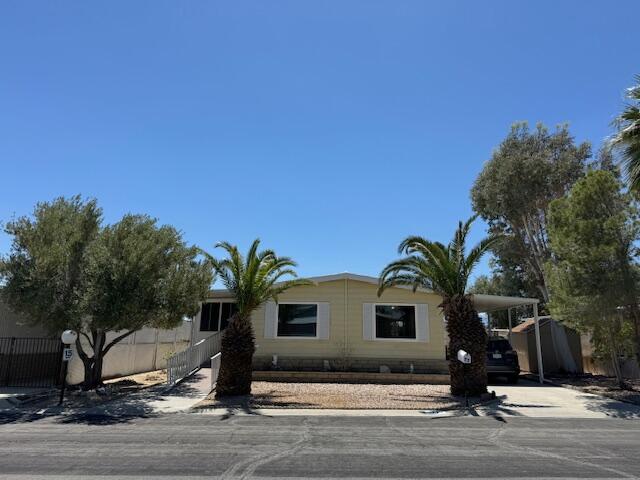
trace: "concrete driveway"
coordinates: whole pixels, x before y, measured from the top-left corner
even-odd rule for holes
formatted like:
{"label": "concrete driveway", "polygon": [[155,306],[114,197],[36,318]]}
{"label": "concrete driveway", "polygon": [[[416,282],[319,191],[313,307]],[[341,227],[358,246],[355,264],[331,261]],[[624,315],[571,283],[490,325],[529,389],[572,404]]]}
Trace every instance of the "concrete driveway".
{"label": "concrete driveway", "polygon": [[521,380],[517,385],[493,384],[488,388],[495,391],[499,399],[496,404],[478,408],[476,413],[483,415],[538,417],[585,418],[640,418],[640,406],[634,405],[571,389],[549,385],[542,385],[533,381]]}

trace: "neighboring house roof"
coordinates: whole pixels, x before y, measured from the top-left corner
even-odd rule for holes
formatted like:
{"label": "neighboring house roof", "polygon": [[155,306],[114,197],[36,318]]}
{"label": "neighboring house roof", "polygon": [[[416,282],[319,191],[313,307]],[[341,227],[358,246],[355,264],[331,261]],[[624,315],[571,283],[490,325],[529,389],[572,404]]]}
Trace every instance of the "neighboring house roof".
{"label": "neighboring house roof", "polygon": [[[534,328],[535,322],[533,318],[526,320],[520,324],[512,328],[512,332],[519,333],[528,331]],[[539,322],[541,326],[547,323],[552,320],[550,316],[539,316]]]}

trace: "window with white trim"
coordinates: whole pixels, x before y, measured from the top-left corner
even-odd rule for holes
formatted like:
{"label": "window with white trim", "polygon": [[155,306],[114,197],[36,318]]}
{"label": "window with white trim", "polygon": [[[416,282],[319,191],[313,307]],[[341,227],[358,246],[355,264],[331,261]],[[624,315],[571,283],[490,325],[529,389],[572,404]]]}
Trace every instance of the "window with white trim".
{"label": "window with white trim", "polygon": [[415,305],[384,305],[376,304],[374,313],[375,317],[375,338],[380,339],[416,339],[416,310]]}
{"label": "window with white trim", "polygon": [[229,320],[237,311],[236,304],[232,302],[207,302],[202,305],[200,320],[200,331],[220,331],[225,329]]}
{"label": "window with white trim", "polygon": [[277,337],[307,337],[316,338],[318,335],[318,303],[279,303],[277,306]]}

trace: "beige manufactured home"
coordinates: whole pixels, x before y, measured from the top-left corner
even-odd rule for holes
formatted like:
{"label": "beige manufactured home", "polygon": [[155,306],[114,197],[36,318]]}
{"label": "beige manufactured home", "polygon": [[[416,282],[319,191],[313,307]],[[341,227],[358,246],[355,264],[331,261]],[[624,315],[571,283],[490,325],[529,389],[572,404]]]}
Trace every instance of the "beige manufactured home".
{"label": "beige manufactured home", "polygon": [[[445,356],[445,335],[443,317],[439,307],[441,298],[433,293],[421,290],[414,293],[410,288],[392,288],[377,296],[378,278],[345,273],[312,278],[314,285],[292,288],[278,298],[278,303],[270,302],[255,312],[252,318],[256,336],[255,368],[260,369],[279,368],[289,370],[342,370],[379,371],[386,367],[395,372],[438,373],[447,371]],[[223,329],[228,319],[234,312],[234,301],[225,290],[214,290],[193,323],[194,330],[193,339],[197,341]]]}
{"label": "beige manufactured home", "polygon": [[[441,297],[431,291],[420,289],[414,293],[410,287],[397,287],[386,290],[381,297],[377,296],[378,278],[346,273],[309,278],[313,285],[292,288],[278,298],[278,303],[269,302],[252,315],[257,347],[254,362],[257,370],[345,370],[375,372],[388,369],[392,372],[447,373],[446,349],[447,341],[443,316],[440,307]],[[195,343],[222,330],[235,311],[234,298],[225,290],[213,290],[192,323],[192,342]],[[474,306],[478,312],[490,312],[525,305],[532,305],[537,320],[537,300],[533,299],[487,295],[473,295]]]}

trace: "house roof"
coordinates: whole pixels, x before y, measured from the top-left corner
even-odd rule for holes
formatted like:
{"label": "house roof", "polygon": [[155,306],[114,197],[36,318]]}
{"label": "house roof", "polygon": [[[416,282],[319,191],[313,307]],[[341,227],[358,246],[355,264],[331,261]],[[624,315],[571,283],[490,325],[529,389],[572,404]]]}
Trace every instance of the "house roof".
{"label": "house roof", "polygon": [[[472,294],[472,300],[476,309],[481,312],[488,312],[507,309],[513,307],[538,303],[538,299],[530,298],[501,296],[480,294]],[[342,280],[349,280],[378,285],[379,281],[378,277],[369,276],[356,274],[348,272],[310,277],[306,278],[316,284],[321,283]],[[216,289],[210,291],[209,297],[214,298],[219,298],[229,294],[226,289]],[[418,288],[418,291],[429,293],[434,293],[433,291],[423,288]],[[412,290],[411,286],[398,286],[397,288]]]}
{"label": "house roof", "polygon": [[[306,277],[310,280],[316,283],[320,283],[346,279],[356,281],[358,281],[375,285],[379,285],[379,278],[377,277],[355,274],[347,272],[342,273],[319,276],[311,277]],[[423,288],[418,288],[419,291],[433,293],[431,290]],[[412,287],[408,286],[399,286],[395,288],[402,288],[412,290]]]}
{"label": "house roof", "polygon": [[[349,280],[362,282],[371,284],[378,285],[379,281],[378,277],[355,274],[348,272],[343,272],[341,273],[309,277],[304,277],[307,279],[317,284],[322,283],[341,280]],[[229,292],[225,289],[215,289],[210,291],[210,296],[218,297]],[[433,293],[430,289],[418,288],[418,291],[430,293]],[[412,290],[412,287],[408,286],[399,286],[396,288],[400,288]]]}

